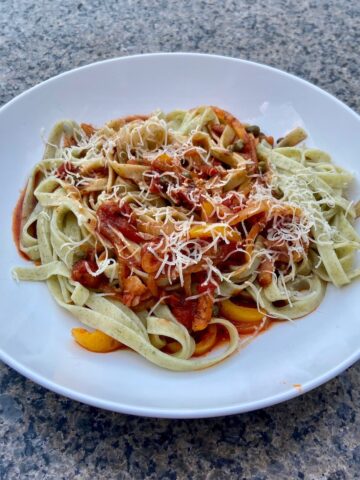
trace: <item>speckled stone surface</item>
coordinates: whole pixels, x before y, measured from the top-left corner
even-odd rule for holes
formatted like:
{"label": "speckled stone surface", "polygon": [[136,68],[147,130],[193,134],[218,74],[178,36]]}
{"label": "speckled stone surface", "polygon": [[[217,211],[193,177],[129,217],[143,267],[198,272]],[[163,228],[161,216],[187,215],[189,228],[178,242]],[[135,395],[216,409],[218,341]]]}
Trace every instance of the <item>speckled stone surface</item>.
{"label": "speckled stone surface", "polygon": [[[336,480],[360,478],[360,367],[358,363],[336,379],[308,394],[293,401],[257,412],[224,418],[184,421],[142,419],[103,411],[74,402],[47,391],[22,377],[4,365],[0,365],[0,479],[145,479],[283,479]],[[193,51],[222,54],[262,62],[296,74],[331,92],[356,110],[360,110],[359,42],[360,38],[360,2],[347,0],[304,1],[180,1],[176,2],[128,0],[119,2],[102,0],[60,1],[1,0],[0,5],[0,105],[37,83],[61,72],[98,60],[117,56],[156,51]]]}

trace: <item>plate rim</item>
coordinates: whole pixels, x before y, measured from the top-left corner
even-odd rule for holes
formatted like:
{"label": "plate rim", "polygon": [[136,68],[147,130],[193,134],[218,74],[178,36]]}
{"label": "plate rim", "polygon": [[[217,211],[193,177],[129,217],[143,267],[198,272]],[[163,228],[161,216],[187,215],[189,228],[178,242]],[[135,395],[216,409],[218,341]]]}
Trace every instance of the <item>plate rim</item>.
{"label": "plate rim", "polygon": [[86,405],[117,413],[152,418],[179,419],[212,418],[246,413],[274,406],[305,394],[335,378],[358,361],[360,358],[360,347],[359,350],[324,375],[320,375],[314,379],[303,384],[299,387],[289,386],[289,389],[284,392],[255,401],[245,403],[241,405],[236,403],[228,406],[206,408],[180,409],[167,409],[156,407],[136,407],[126,404],[105,400],[81,393],[48,380],[41,375],[35,373],[0,350],[0,360],[23,376],[44,388],[57,394]]}
{"label": "plate rim", "polygon": [[101,60],[67,70],[40,82],[25,90],[11,99],[0,107],[0,115],[7,108],[24,96],[39,88],[44,85],[71,74],[76,71],[80,71],[92,68],[92,67],[109,63],[113,63],[128,59],[133,59],[147,57],[171,57],[175,56],[204,57],[215,58],[228,61],[250,65],[272,71],[287,77],[289,77],[298,82],[307,85],[316,90],[320,93],[325,95],[343,107],[358,120],[360,120],[360,114],[350,107],[344,102],[331,93],[324,89],[301,77],[286,71],[263,63],[250,60],[217,54],[193,52],[154,52],[149,53],[119,56]]}
{"label": "plate rim", "polygon": [[[288,390],[278,394],[269,396],[262,399],[241,404],[237,403],[225,406],[206,408],[189,408],[181,409],[135,406],[107,400],[85,394],[61,385],[37,373],[6,353],[0,347],[0,359],[7,365],[30,380],[55,393],[87,405],[119,413],[155,418],[183,419],[196,418],[205,418],[244,413],[272,406],[299,396],[312,390],[336,377],[360,359],[360,348],[333,368],[325,373],[314,378],[303,384],[300,390],[290,386]],[[188,52],[156,52],[151,53],[121,56],[97,61],[71,69],[49,78],[29,88],[13,98],[0,107],[0,116],[11,106],[44,85],[70,75],[75,72],[86,70],[106,64],[147,57],[202,57],[223,60],[252,66],[270,71],[289,79],[306,85],[339,105],[360,122],[360,115],[341,100],[313,83],[286,71],[261,63],[234,57],[206,53]]]}

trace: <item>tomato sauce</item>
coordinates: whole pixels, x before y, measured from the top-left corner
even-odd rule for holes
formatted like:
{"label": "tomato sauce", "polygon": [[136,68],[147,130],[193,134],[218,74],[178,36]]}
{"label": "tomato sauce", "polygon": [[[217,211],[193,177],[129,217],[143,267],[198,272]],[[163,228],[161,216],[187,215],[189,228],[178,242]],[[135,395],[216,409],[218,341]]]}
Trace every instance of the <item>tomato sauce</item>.
{"label": "tomato sauce", "polygon": [[98,269],[96,262],[92,260],[78,260],[73,266],[71,276],[73,280],[78,282],[85,287],[95,289],[99,288],[105,281],[106,284],[106,276],[103,274],[96,276],[91,275],[88,270],[94,272]]}
{"label": "tomato sauce", "polygon": [[71,173],[77,173],[79,170],[79,168],[71,163],[72,162],[65,162],[59,166],[56,172],[56,176],[61,179],[64,180],[67,175]]}
{"label": "tomato sauce", "polygon": [[136,222],[126,215],[128,215],[126,208],[122,209],[114,202],[106,202],[101,205],[97,211],[97,215],[99,222],[98,227],[100,233],[114,244],[118,242],[118,238],[114,230],[120,231],[124,236],[133,241],[139,243],[144,241],[142,237],[137,233]]}
{"label": "tomato sauce", "polygon": [[[197,356],[204,356],[214,351],[219,348],[225,347],[229,340],[229,336],[226,329],[220,325],[218,325],[218,329],[217,333],[216,342],[209,351],[203,354]],[[257,335],[261,334],[267,331],[275,325],[280,323],[281,321],[276,320],[267,318],[267,320],[261,330],[257,332]],[[250,325],[247,332],[245,327],[240,329],[236,326],[238,330],[241,340],[245,336],[249,336],[254,335],[255,329],[252,324],[250,329]]]}
{"label": "tomato sauce", "polygon": [[191,330],[192,324],[194,319],[197,302],[196,300],[186,300],[186,298],[173,294],[170,298],[166,299],[166,302],[169,306],[173,314],[179,322],[185,326],[189,330]]}
{"label": "tomato sauce", "polygon": [[216,263],[219,264],[221,269],[224,269],[234,265],[239,266],[245,263],[246,258],[244,253],[236,250],[239,243],[232,241],[231,240],[228,244],[224,242],[219,245],[216,258]]}
{"label": "tomato sauce", "polygon": [[88,176],[93,178],[100,177],[104,177],[108,175],[108,167],[104,166],[100,167],[101,166],[94,168],[88,172]]}
{"label": "tomato sauce", "polygon": [[12,226],[13,238],[17,249],[20,256],[27,260],[31,259],[21,250],[20,245],[20,239],[22,224],[22,213],[26,187],[25,187],[21,193],[18,200],[13,213]]}
{"label": "tomato sauce", "polygon": [[205,353],[204,356],[208,353],[210,353],[218,348],[225,346],[229,341],[229,336],[227,330],[221,325],[217,325],[217,334],[215,343],[209,352]]}

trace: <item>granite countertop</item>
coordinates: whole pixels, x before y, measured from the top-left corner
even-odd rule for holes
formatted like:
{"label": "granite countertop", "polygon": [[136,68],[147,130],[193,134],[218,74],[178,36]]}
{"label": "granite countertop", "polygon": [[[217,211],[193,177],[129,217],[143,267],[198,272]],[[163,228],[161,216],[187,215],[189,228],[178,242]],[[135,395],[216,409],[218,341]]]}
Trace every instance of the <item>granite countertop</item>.
{"label": "granite countertop", "polygon": [[[205,420],[155,420],[116,414],[87,406],[54,394],[26,379],[3,364],[0,365],[0,479],[126,479],[257,479],[360,479],[360,367],[358,363],[334,380],[308,394],[286,403],[253,413]],[[360,111],[359,39],[360,33],[360,3],[343,0],[306,0],[240,1],[222,0],[169,2],[164,0],[131,0],[115,1],[85,0],[19,1],[1,0],[0,9],[0,106],[31,86],[59,73],[97,60],[138,53],[161,51],[191,51],[222,54],[269,64],[305,78],[334,94],[355,110]]]}

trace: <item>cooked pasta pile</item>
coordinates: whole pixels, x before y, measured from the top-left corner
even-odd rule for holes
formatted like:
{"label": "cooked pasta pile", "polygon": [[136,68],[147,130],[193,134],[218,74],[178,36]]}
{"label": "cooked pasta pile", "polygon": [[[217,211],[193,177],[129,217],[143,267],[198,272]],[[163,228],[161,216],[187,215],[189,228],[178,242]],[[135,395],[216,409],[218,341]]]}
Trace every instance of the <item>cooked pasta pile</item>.
{"label": "cooked pasta pile", "polygon": [[[239,339],[255,335],[275,320],[297,319],[313,311],[322,302],[327,282],[342,287],[360,275],[354,265],[360,239],[353,226],[357,210],[344,194],[353,177],[348,172],[332,164],[329,154],[299,145],[307,135],[299,128],[277,141],[261,132],[258,126],[243,124],[230,114],[216,107],[200,107],[188,111],[158,112],[150,116],[132,116],[111,121],[101,128],[64,120],[55,126],[47,142],[43,159],[34,167],[19,205],[21,216],[18,243],[20,251],[35,263],[32,268],[14,268],[14,276],[20,280],[45,281],[55,300],[92,331],[75,327],[72,333],[79,344],[92,351],[107,352],[126,346],[159,366],[174,370],[195,370],[215,364],[232,354],[239,347]],[[212,355],[202,356],[220,343],[221,347]]]}

